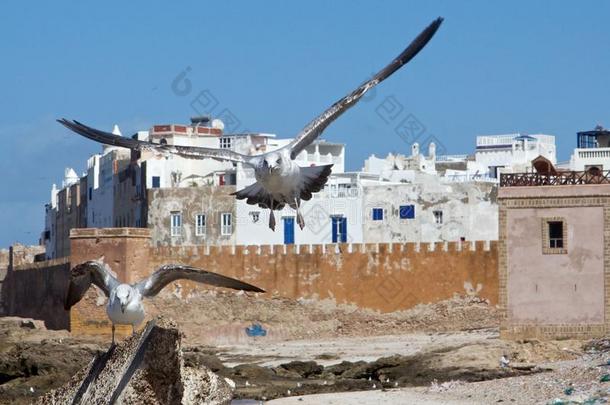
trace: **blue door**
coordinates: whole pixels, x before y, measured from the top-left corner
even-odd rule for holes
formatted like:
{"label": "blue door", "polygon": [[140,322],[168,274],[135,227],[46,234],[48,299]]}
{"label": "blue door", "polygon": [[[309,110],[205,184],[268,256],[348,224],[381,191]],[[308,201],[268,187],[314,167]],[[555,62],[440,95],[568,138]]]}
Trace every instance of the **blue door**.
{"label": "blue door", "polygon": [[284,243],[287,244],[294,244],[294,217],[285,217],[283,218],[284,222]]}
{"label": "blue door", "polygon": [[332,243],[346,243],[347,239],[347,218],[343,217],[337,217],[332,217]]}

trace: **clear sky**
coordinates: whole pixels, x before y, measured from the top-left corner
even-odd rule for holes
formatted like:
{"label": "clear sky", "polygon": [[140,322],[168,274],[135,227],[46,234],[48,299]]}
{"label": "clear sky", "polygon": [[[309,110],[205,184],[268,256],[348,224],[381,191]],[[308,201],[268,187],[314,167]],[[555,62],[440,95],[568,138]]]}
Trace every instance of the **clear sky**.
{"label": "clear sky", "polygon": [[524,1],[501,2],[481,1],[273,1],[91,2],[67,1],[39,2],[5,1],[0,10],[0,106],[0,179],[0,248],[15,242],[35,243],[44,225],[44,203],[49,201],[51,184],[61,182],[66,165],[82,174],[88,157],[101,149],[99,145],[71,133],[53,121],[59,117],[73,118],[108,131],[117,122],[126,136],[157,123],[185,123],[197,111],[224,115],[230,129],[276,133],[280,137],[292,137],[312,118],[394,58],[418,32],[439,15],[446,19],[434,39],[411,63],[380,85],[375,93],[328,127],[323,138],[347,144],[347,168],[356,171],[371,152],[383,157],[389,152],[408,152],[413,137],[423,144],[437,138],[440,153],[472,153],[476,134],[521,133],[547,133],[556,135],[560,160],[568,159],[578,130],[593,128],[597,123],[610,126],[608,95],[610,87],[610,2]]}

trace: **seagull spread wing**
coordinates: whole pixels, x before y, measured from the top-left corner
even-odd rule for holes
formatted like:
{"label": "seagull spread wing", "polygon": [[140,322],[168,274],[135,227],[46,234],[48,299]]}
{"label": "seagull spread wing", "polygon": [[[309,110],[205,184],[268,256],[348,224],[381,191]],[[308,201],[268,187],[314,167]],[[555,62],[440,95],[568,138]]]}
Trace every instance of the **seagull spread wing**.
{"label": "seagull spread wing", "polygon": [[246,163],[249,164],[247,156],[225,149],[208,148],[202,147],[161,144],[160,144],[123,137],[89,127],[77,121],[71,121],[64,118],[57,121],[73,131],[85,137],[104,144],[115,146],[123,147],[135,150],[150,150],[162,153],[171,153],[179,155],[186,158],[197,159],[212,158],[212,159]]}
{"label": "seagull spread wing", "polygon": [[366,92],[384,80],[408,62],[419,53],[434,35],[444,19],[439,17],[420,33],[402,53],[388,65],[381,70],[371,79],[364,83],[355,90],[334,104],[308,124],[295,138],[288,146],[291,150],[291,158],[295,159],[298,154],[306,147],[314,141],[324,130],[329,125],[348,109],[357,103]]}
{"label": "seagull spread wing", "polygon": [[266,292],[257,287],[241,281],[219,274],[188,266],[172,264],[165,265],[156,270],[152,275],[133,286],[144,296],[154,296],[168,284],[179,279],[185,279],[215,286],[247,291],[260,292]]}
{"label": "seagull spread wing", "polygon": [[106,296],[109,296],[111,290],[120,284],[113,273],[102,263],[95,261],[87,261],[74,267],[71,271],[70,283],[64,305],[66,310],[70,309],[74,305],[79,302],[91,285],[94,284],[102,290]]}

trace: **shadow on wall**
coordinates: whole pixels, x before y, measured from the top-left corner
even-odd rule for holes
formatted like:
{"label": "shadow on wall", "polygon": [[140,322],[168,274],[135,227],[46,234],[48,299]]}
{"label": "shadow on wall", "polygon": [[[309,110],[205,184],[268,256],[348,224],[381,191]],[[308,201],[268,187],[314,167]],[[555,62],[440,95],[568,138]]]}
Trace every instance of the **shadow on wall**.
{"label": "shadow on wall", "polygon": [[14,316],[44,320],[47,329],[69,329],[70,323],[70,313],[64,309],[64,299],[69,281],[70,265],[68,258],[59,259],[14,266],[10,260],[6,276],[1,285],[0,296],[0,308],[2,316]]}

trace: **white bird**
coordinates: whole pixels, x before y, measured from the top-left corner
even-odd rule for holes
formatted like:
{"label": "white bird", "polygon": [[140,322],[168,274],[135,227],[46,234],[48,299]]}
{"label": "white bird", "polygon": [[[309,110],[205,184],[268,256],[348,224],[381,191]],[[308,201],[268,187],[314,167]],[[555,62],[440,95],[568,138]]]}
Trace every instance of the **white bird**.
{"label": "white bird", "polygon": [[417,55],[435,34],[443,20],[439,17],[420,33],[400,55],[369,80],[335,103],[303,128],[289,144],[277,150],[257,155],[244,155],[228,149],[224,149],[162,144],[126,138],[92,128],[74,120],[61,119],[57,121],[80,135],[105,144],[139,150],[151,150],[166,155],[173,153],[186,158],[199,159],[209,158],[240,163],[253,168],[256,182],[234,193],[237,199],[245,199],[248,204],[270,209],[269,227],[275,231],[274,210],[281,210],[286,204],[296,210],[298,223],[301,229],[306,225],[300,210],[301,201],[311,199],[313,193],[320,191],[326,183],[331,172],[332,165],[324,165],[308,167],[299,167],[294,160],[306,147],[316,140],[331,123],[360,100],[365,93],[387,78]]}
{"label": "white bird", "polygon": [[172,264],[161,266],[153,274],[137,283],[131,284],[120,283],[108,266],[98,261],[87,261],[72,268],[70,281],[65,301],[65,307],[68,311],[72,306],[79,302],[92,284],[100,288],[109,299],[106,308],[107,315],[112,323],[112,341],[114,345],[115,324],[132,325],[132,331],[144,320],[145,314],[142,299],[156,295],[168,284],[179,279],[185,279],[215,286],[247,291],[264,292],[264,290],[244,282],[223,275],[184,265]]}

